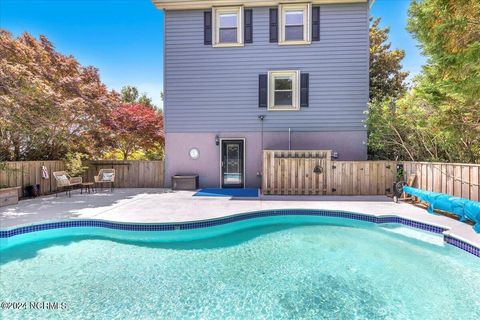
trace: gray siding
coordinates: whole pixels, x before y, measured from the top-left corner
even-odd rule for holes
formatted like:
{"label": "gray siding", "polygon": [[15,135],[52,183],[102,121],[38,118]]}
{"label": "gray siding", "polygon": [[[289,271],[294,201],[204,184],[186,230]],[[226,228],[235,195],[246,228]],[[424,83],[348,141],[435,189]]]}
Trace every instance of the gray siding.
{"label": "gray siding", "polygon": [[[214,48],[203,44],[203,10],[193,11],[166,11],[165,16],[165,110],[166,120],[165,127],[167,132],[184,132],[259,131],[262,127],[257,115],[265,114],[264,131],[284,131],[290,127],[296,131],[366,131],[362,122],[368,99],[368,5],[363,4],[323,5],[320,10],[320,41],[304,46],[280,46],[269,42],[268,24],[268,8],[253,8],[253,43],[237,48]],[[288,70],[297,69],[310,74],[310,106],[297,112],[270,112],[265,108],[258,108],[258,75],[273,70]]]}

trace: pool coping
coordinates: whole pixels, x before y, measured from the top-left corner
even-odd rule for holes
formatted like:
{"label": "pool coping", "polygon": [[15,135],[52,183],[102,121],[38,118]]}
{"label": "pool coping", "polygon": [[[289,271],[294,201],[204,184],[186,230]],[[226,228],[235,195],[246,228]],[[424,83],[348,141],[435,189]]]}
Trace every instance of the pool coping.
{"label": "pool coping", "polygon": [[18,225],[0,230],[0,239],[4,239],[23,234],[46,230],[77,227],[96,227],[128,231],[170,231],[206,228],[260,217],[305,215],[327,217],[340,218],[363,221],[378,224],[395,223],[437,234],[442,234],[444,242],[476,256],[480,258],[480,247],[456,234],[453,234],[450,227],[436,223],[419,221],[415,219],[407,218],[396,215],[375,215],[357,212],[338,210],[314,209],[272,209],[247,212],[200,220],[159,223],[124,222],[107,220],[78,218],[80,219],[52,220],[32,224]]}

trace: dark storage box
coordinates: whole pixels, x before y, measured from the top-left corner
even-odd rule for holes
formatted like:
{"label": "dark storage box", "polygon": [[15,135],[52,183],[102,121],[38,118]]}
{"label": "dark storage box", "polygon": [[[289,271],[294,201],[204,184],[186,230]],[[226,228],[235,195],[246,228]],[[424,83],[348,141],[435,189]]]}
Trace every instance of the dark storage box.
{"label": "dark storage box", "polygon": [[175,190],[196,190],[198,189],[199,181],[199,176],[197,175],[174,175],[176,176],[172,176],[172,189]]}
{"label": "dark storage box", "polygon": [[40,195],[40,184],[35,184],[37,185],[29,185],[25,187],[24,192],[24,197],[30,198],[32,197],[36,197]]}

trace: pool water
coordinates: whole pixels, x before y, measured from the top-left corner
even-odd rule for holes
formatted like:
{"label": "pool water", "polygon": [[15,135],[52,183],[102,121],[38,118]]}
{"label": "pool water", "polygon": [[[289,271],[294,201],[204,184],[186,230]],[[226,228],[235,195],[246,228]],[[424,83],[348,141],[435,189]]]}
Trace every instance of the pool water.
{"label": "pool water", "polygon": [[0,251],[0,301],[15,302],[45,301],[62,303],[67,307],[57,310],[1,310],[1,319],[288,319],[480,319],[480,259],[441,242],[441,238],[404,227],[367,225],[354,222],[325,224],[299,223],[298,216],[295,223],[255,225],[211,238],[177,242],[163,242],[110,239],[100,235],[77,235],[29,242]]}

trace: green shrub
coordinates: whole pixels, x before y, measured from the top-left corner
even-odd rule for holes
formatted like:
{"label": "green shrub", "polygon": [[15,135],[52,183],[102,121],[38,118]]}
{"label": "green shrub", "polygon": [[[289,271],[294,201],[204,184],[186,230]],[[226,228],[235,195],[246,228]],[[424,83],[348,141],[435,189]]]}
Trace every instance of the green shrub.
{"label": "green shrub", "polygon": [[65,168],[69,175],[74,176],[79,176],[83,174],[88,168],[87,166],[83,166],[82,159],[85,155],[81,153],[77,152],[72,152],[74,153],[67,153],[65,159]]}

